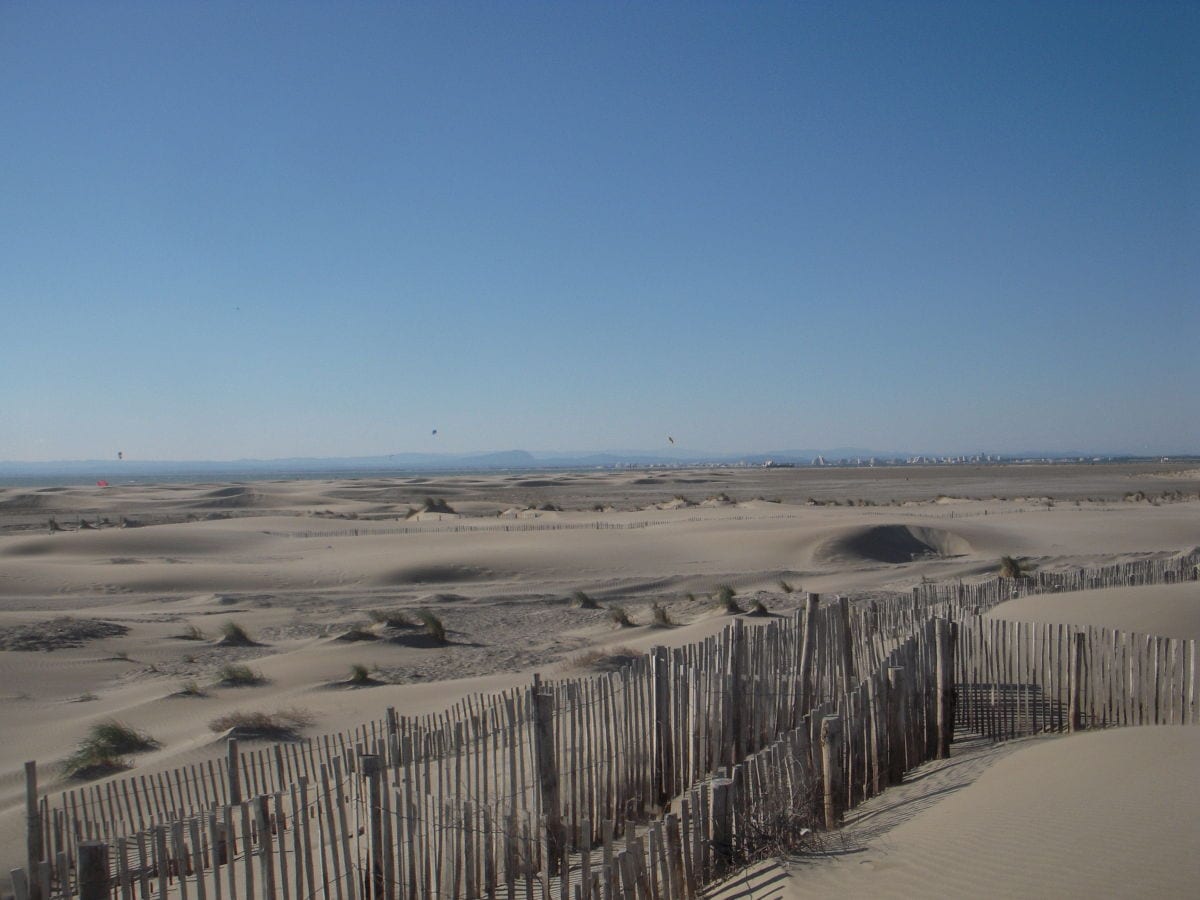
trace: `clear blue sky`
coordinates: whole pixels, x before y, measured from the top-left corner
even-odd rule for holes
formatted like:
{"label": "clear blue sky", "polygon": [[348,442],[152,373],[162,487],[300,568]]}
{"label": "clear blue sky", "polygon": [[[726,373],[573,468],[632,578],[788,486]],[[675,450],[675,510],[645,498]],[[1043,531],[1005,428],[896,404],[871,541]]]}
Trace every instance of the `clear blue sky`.
{"label": "clear blue sky", "polygon": [[681,447],[718,451],[857,445],[880,449],[1200,452],[1200,11],[1196,3],[44,3],[0,4],[0,459],[277,457],[441,450],[665,448],[669,432]]}

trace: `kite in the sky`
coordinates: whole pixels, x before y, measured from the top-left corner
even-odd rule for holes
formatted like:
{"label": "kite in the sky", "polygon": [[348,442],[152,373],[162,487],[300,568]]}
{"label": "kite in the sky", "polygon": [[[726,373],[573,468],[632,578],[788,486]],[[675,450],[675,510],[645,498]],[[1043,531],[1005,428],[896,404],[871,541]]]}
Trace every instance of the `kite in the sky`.
{"label": "kite in the sky", "polygon": [[675,442],[674,438],[672,436],[668,435],[668,439],[672,446]]}
{"label": "kite in the sky", "polygon": [[119,460],[123,460],[123,452],[119,450],[117,456]]}
{"label": "kite in the sky", "polygon": [[432,430],[432,435],[436,436],[438,432],[437,428]]}
{"label": "kite in the sky", "polygon": [[110,483],[106,480],[97,480],[97,486],[104,487],[108,487]]}

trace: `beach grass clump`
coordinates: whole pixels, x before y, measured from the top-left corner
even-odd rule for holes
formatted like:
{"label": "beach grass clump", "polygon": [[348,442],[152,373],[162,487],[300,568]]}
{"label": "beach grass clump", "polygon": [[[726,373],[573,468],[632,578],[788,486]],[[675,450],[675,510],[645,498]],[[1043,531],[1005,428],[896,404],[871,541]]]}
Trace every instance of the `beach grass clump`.
{"label": "beach grass clump", "polygon": [[369,615],[374,622],[387,628],[396,629],[409,628],[413,626],[413,622],[405,611],[398,609],[378,609],[370,611]]}
{"label": "beach grass clump", "polygon": [[287,740],[295,739],[301,729],[311,726],[315,720],[310,711],[297,707],[291,707],[271,713],[259,711],[237,711],[225,714],[210,721],[209,727],[214,733],[230,732],[230,735],[242,739]]}
{"label": "beach grass clump", "polygon": [[422,506],[422,511],[426,512],[437,513],[454,514],[455,510],[449,505],[445,499],[441,498],[426,497]]}
{"label": "beach grass clump", "polygon": [[1029,567],[1019,559],[1008,555],[1001,556],[999,572],[1000,576],[1004,578],[1018,578],[1025,577],[1029,571]]}
{"label": "beach grass clump", "polygon": [[64,772],[69,777],[77,779],[92,778],[129,768],[131,764],[124,758],[129,754],[152,750],[162,746],[157,740],[117,720],[110,720],[95,724],[75,751],[64,763]]}
{"label": "beach grass clump", "polygon": [[337,640],[345,642],[357,642],[378,640],[378,636],[362,626],[354,626],[339,636]]}
{"label": "beach grass clump", "polygon": [[599,604],[595,599],[590,597],[587,593],[581,590],[575,590],[572,595],[572,599],[579,609],[600,609]]}
{"label": "beach grass clump", "polygon": [[624,608],[618,605],[613,605],[608,608],[608,619],[615,625],[619,627],[631,627],[635,625]]}
{"label": "beach grass clump", "polygon": [[598,647],[583,652],[571,659],[571,665],[578,670],[587,670],[599,672],[616,672],[645,655],[642,651],[638,651],[625,646]]}
{"label": "beach grass clump", "polygon": [[444,645],[448,643],[447,633],[444,624],[436,614],[429,610],[420,610],[417,614],[418,619],[426,631],[431,641],[436,644],[440,645]]}
{"label": "beach grass clump", "polygon": [[360,663],[356,663],[351,666],[350,672],[350,676],[347,683],[353,686],[367,686],[373,684],[374,682],[370,675],[370,671],[366,665]]}
{"label": "beach grass clump", "polygon": [[737,592],[730,584],[722,584],[717,587],[716,592],[716,600],[726,614],[735,615],[744,612],[736,600]]}
{"label": "beach grass clump", "polygon": [[787,581],[783,579],[780,579],[779,586],[782,592],[789,595],[795,591],[795,587]]}
{"label": "beach grass clump", "polygon": [[670,627],[675,624],[666,608],[657,603],[652,603],[650,608],[652,617],[652,625],[659,627]]}
{"label": "beach grass clump", "polygon": [[204,640],[206,637],[204,631],[194,624],[188,623],[182,632],[174,637],[180,640],[197,641]]}
{"label": "beach grass clump", "polygon": [[185,697],[202,698],[208,696],[207,692],[194,678],[181,683],[178,690],[170,696],[177,697]]}
{"label": "beach grass clump", "polygon": [[227,620],[221,627],[222,639],[218,642],[220,646],[237,647],[243,647],[258,646],[257,642],[253,640],[243,626],[233,620]]}
{"label": "beach grass clump", "polygon": [[241,664],[227,664],[221,668],[218,674],[218,684],[227,687],[244,687],[261,685],[266,683],[266,679],[262,672]]}
{"label": "beach grass clump", "polygon": [[770,615],[769,611],[762,599],[756,598],[753,602],[751,612],[752,615],[759,616],[765,616]]}

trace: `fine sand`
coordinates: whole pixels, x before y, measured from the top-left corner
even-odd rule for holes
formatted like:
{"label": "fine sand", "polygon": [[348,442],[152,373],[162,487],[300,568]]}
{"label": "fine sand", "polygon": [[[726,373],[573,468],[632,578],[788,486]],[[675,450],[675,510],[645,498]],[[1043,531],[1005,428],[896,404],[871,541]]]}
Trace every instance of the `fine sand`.
{"label": "fine sand", "polygon": [[[803,590],[864,596],[909,589],[923,579],[980,579],[994,574],[1001,554],[1017,555],[1043,570],[1173,554],[1200,546],[1200,477],[1165,466],[1047,466],[872,470],[677,470],[206,484],[128,485],[0,488],[0,872],[21,863],[23,761],[37,760],[44,788],[70,787],[58,768],[93,723],[115,717],[151,734],[163,746],[133,758],[136,772],[146,773],[214,757],[223,747],[207,723],[228,711],[302,707],[316,719],[309,735],[351,727],[394,705],[404,715],[438,710],[464,695],[580,670],[590,649],[685,643],[718,631],[729,620],[710,598],[720,584],[732,584],[745,606],[756,598],[777,613],[797,608]],[[1195,584],[1027,598],[1004,605],[993,614],[1046,621],[1087,622],[1178,637],[1200,636],[1200,601]],[[421,627],[383,628],[370,612],[432,610],[446,625],[450,643],[435,647]],[[1101,772],[1108,754],[1139,761],[1161,752],[1132,730],[1094,754]],[[241,662],[261,671],[266,683],[252,687],[213,687],[220,669]],[[628,610],[636,627],[617,628],[603,609],[578,609],[574,591]],[[218,642],[223,624],[232,620],[247,630],[257,645],[231,648]],[[372,668],[375,686],[352,688],[344,684],[354,663]],[[676,627],[649,627],[651,603],[664,605]],[[972,849],[957,858],[964,872],[979,864]],[[172,696],[191,680],[205,696]],[[1172,845],[1180,831],[1162,827],[1161,841]],[[1200,765],[1194,742],[1178,750]],[[356,628],[374,640],[342,640]]]}
{"label": "fine sand", "polygon": [[1121,729],[1018,741],[1005,745],[960,747],[951,761],[929,763],[909,775],[905,783],[856,808],[825,853],[761,865],[731,880],[716,895],[723,900],[743,898],[877,897],[881,898],[1174,897],[1191,896],[1200,878],[1200,819],[1195,812],[1200,806],[1200,728],[1165,726]]}

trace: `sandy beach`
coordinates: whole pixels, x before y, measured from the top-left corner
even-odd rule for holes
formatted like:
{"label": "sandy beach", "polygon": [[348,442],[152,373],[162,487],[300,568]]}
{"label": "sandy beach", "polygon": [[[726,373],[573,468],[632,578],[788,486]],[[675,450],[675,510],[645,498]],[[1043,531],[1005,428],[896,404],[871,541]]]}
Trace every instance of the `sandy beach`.
{"label": "sandy beach", "polygon": [[[593,648],[684,644],[720,630],[728,618],[712,597],[722,584],[778,613],[796,609],[805,590],[865,597],[907,591],[923,580],[981,579],[994,573],[1003,554],[1045,570],[1173,555],[1200,546],[1200,478],[1195,470],[1148,465],[836,470],[689,470],[421,477],[366,480],[0,488],[0,862],[6,870],[21,863],[24,761],[37,760],[44,790],[69,785],[58,769],[92,724],[115,717],[152,735],[162,746],[135,757],[136,772],[151,772],[216,757],[224,745],[208,724],[226,712],[300,707],[312,717],[311,735],[347,728],[395,705],[405,715],[440,710],[464,695],[527,683],[534,673],[575,672]],[[857,856],[794,869],[786,890],[900,896],[931,892],[958,896],[1127,894],[1164,895],[1195,876],[1195,786],[1200,747],[1190,730],[1155,728],[1019,743],[976,764],[978,779],[928,804]],[[990,615],[1027,621],[1093,624],[1178,638],[1200,638],[1200,591],[1194,583],[1021,598],[996,608]],[[449,645],[433,647],[418,628],[387,635],[376,619],[397,610],[413,619],[425,609],[445,623]],[[247,664],[264,676],[256,687],[213,686],[223,665]],[[635,625],[617,628],[603,609],[579,609],[577,591],[627,610]],[[253,646],[222,645],[221,628],[231,620],[248,632]],[[1106,862],[1067,882],[1070,854]],[[347,686],[353,664],[371,671],[371,687]],[[674,627],[650,627],[652,603],[665,609]],[[189,681],[201,696],[178,696]]]}

